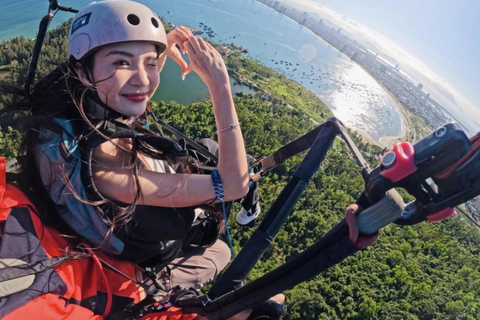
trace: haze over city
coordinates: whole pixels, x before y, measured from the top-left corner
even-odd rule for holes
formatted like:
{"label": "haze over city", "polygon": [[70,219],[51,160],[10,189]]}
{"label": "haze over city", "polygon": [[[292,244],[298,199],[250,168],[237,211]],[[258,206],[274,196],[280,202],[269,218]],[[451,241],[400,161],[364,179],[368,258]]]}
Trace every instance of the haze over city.
{"label": "haze over city", "polygon": [[480,130],[480,62],[480,41],[476,33],[480,28],[480,2],[466,0],[454,1],[440,0],[442,1],[429,0],[418,2],[414,0],[392,1],[371,0],[359,2],[352,0],[279,0],[284,3],[302,10],[319,14],[322,18],[331,22],[373,50],[380,52],[393,64],[398,63],[400,67],[412,80],[423,84],[425,92],[430,93],[435,100],[442,105],[473,134]]}

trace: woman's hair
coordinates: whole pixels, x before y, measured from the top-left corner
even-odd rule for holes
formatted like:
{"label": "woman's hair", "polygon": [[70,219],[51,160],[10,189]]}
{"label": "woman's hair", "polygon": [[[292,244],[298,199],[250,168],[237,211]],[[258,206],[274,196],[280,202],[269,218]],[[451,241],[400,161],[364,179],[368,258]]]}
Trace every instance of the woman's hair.
{"label": "woman's hair", "polygon": [[69,75],[69,68],[66,63],[59,66],[36,85],[32,92],[26,92],[24,88],[4,84],[0,85],[0,115],[13,114],[7,121],[13,121],[15,128],[23,134],[23,138],[17,158],[21,165],[21,172],[14,180],[36,206],[39,216],[46,225],[54,226],[64,232],[73,233],[58,215],[53,201],[47,201],[50,197],[42,182],[33,151],[38,137],[38,129],[47,118],[65,117],[71,119],[78,117],[72,103],[69,90],[67,90],[66,79],[70,78],[72,88],[79,86]]}
{"label": "woman's hair", "polygon": [[[0,101],[3,105],[0,114],[9,112],[22,113],[21,122],[23,126],[24,138],[19,153],[22,172],[19,180],[20,186],[35,203],[39,208],[40,217],[46,225],[58,227],[58,222],[60,218],[56,212],[53,201],[46,202],[50,197],[42,182],[35,156],[35,148],[38,141],[38,134],[41,127],[46,125],[50,121],[57,118],[64,118],[70,120],[74,128],[75,134],[75,139],[80,140],[89,136],[94,131],[105,139],[110,140],[108,136],[96,129],[85,109],[85,101],[92,98],[100,103],[90,76],[92,71],[93,54],[89,54],[80,61],[71,60],[59,66],[36,85],[30,95],[20,88],[9,86],[0,86]],[[101,210],[97,211],[106,224],[110,226],[109,235],[113,232],[114,228],[124,225],[130,221],[141,193],[138,175],[140,167],[139,153],[158,159],[166,160],[161,151],[138,139],[132,139],[131,149],[122,148],[130,155],[125,162],[132,171],[136,186],[134,202],[126,206],[121,206],[109,199],[95,201],[82,199],[75,191],[65,174],[64,178],[66,184],[78,200],[90,205],[114,208],[114,213],[111,218],[104,215]],[[175,160],[175,167],[179,167],[181,172],[195,172],[195,167],[190,157],[181,157]],[[135,120],[131,118],[130,125],[135,130],[151,133]],[[78,68],[80,68],[90,82],[81,81],[77,75]]]}

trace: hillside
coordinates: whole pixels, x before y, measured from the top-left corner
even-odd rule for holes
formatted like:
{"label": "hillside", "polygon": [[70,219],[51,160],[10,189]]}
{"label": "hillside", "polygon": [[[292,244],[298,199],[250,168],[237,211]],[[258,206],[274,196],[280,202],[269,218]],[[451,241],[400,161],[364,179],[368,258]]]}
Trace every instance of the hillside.
{"label": "hillside", "polygon": [[[437,224],[424,223],[406,227],[391,225],[383,230],[377,243],[313,279],[286,292],[288,312],[286,319],[423,319],[480,319],[480,232],[456,216]],[[235,101],[246,142],[247,151],[256,157],[270,154],[284,144],[307,132],[314,127],[310,117],[320,122],[332,114],[317,97],[297,84],[250,59],[244,58],[241,54],[233,53],[226,60],[229,71],[233,77],[247,79],[260,90],[256,94],[236,97]],[[342,219],[346,207],[355,201],[365,187],[358,168],[341,140],[337,139],[327,158],[264,258],[258,263],[248,280],[254,279],[287,261],[312,244]],[[193,139],[204,137],[215,138],[214,120],[210,100],[185,106],[172,102],[153,102],[154,111]],[[30,39],[17,38],[1,45],[0,67],[5,73],[2,82],[23,84],[33,43]],[[261,202],[264,215],[293,172],[302,157],[295,157],[278,167],[260,183]],[[40,74],[44,75],[66,57],[67,29],[65,24],[49,33],[40,63]],[[0,154],[13,158],[21,137],[18,132],[21,128],[4,115],[1,123],[5,124],[0,139]],[[237,252],[253,232],[253,228],[238,225],[232,215],[229,220],[234,246]],[[354,135],[355,141],[374,167],[383,149],[363,143]],[[240,207],[235,205],[234,214]]]}

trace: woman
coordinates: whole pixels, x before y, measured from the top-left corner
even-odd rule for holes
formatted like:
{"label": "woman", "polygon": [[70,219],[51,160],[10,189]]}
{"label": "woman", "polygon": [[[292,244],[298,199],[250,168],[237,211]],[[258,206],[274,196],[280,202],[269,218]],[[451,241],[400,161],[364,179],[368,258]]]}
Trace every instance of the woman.
{"label": "woman", "polygon": [[[210,91],[218,133],[218,171],[223,187],[224,201],[242,198],[248,190],[248,174],[243,139],[231,94],[227,70],[219,53],[203,39],[196,37],[185,27],[176,28],[166,36],[162,23],[154,13],[142,4],[128,1],[105,1],[90,4],[77,14],[71,27],[69,42],[69,60],[67,68],[62,76],[72,97],[54,114],[39,107],[37,117],[43,120],[37,126],[39,132],[37,140],[26,146],[27,153],[32,149],[43,183],[57,206],[67,206],[69,210],[59,210],[64,220],[75,231],[106,251],[131,261],[163,266],[179,255],[190,227],[199,215],[209,215],[195,208],[213,204],[217,198],[211,176],[206,174],[176,173],[178,164],[187,157],[169,157],[166,151],[155,147],[155,138],[141,126],[138,118],[145,114],[148,101],[152,97],[160,82],[159,74],[168,55],[181,66],[183,75],[193,71],[204,81]],[[170,285],[199,288],[222,270],[230,258],[228,249],[223,242],[217,241],[207,251],[187,256],[193,259],[191,265],[183,260],[182,266],[172,265],[169,270]],[[73,141],[78,142],[80,151],[78,155],[85,163],[77,162],[66,178],[65,170],[51,164],[63,159],[50,153],[48,149],[52,142],[52,120],[64,127],[72,126]],[[78,200],[85,203],[87,199],[90,213],[86,222],[78,223]],[[126,137],[115,138],[107,131],[101,129],[107,125],[127,132]],[[189,55],[190,65],[185,63],[177,47]],[[52,84],[48,82],[35,90],[42,96],[43,86]],[[46,104],[41,97],[36,99],[42,106]],[[79,173],[82,181],[76,184]],[[87,188],[87,197],[81,193]],[[100,217],[104,223],[98,227]],[[182,171],[189,169],[188,164]]]}

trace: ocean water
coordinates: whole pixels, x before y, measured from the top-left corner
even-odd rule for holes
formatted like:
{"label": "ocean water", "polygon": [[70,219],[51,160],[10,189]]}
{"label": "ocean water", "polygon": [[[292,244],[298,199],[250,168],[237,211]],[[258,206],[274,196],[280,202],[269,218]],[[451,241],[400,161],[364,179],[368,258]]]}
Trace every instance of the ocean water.
{"label": "ocean water", "polygon": [[[221,43],[237,43],[249,49],[248,56],[257,60],[296,81],[317,94],[337,116],[347,125],[366,130],[375,140],[385,136],[400,136],[403,130],[400,116],[391,98],[373,78],[361,68],[311,32],[294,21],[266,6],[254,0],[139,0],[151,8],[160,16],[177,25],[188,25],[209,34],[209,39]],[[0,18],[0,41],[17,36],[34,37],[41,17],[48,12],[48,0],[16,0],[4,5]],[[155,97],[167,101],[182,98],[190,101],[203,98],[209,94],[206,88],[195,75],[188,75],[185,82],[181,81],[179,69],[171,63],[162,73],[162,83]],[[60,5],[79,8],[89,3],[89,0],[61,0]],[[52,27],[74,15],[61,12],[54,19]],[[246,88],[237,87],[237,91],[245,91]]]}

